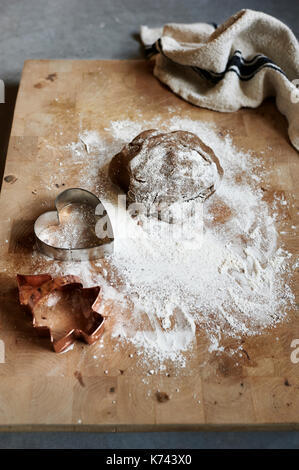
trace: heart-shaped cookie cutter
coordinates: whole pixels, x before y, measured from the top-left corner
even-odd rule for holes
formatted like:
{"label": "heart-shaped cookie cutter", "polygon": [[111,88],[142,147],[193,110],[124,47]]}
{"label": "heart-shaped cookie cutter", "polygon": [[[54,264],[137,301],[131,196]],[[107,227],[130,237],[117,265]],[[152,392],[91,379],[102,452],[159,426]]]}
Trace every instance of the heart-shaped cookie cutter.
{"label": "heart-shaped cookie cutter", "polygon": [[[55,201],[56,210],[43,213],[35,220],[34,229],[38,250],[50,258],[65,261],[81,261],[101,258],[112,253],[114,239],[112,226],[109,217],[105,208],[101,201],[92,193],[86,190],[79,188],[69,188],[58,195]],[[73,204],[85,204],[94,209],[96,223],[104,216],[108,227],[107,228],[105,238],[99,239],[99,244],[96,246],[80,248],[64,248],[51,245],[42,240],[40,236],[45,229],[51,226],[59,225],[60,221],[59,216],[60,211],[66,207]]]}

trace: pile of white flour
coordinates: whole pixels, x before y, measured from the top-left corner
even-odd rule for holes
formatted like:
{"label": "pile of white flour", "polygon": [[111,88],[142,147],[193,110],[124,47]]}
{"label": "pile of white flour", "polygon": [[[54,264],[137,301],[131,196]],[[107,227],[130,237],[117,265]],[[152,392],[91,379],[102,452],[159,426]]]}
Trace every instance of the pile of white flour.
{"label": "pile of white flour", "polygon": [[[184,352],[192,348],[195,340],[195,330],[200,335],[202,330],[210,338],[211,350],[221,349],[222,338],[229,336],[239,338],[243,335],[255,335],[283,320],[293,302],[293,294],[285,279],[288,275],[290,254],[278,246],[275,211],[264,201],[259,178],[263,171],[260,160],[235,148],[229,136],[220,136],[216,128],[205,122],[175,117],[166,122],[155,121],[138,123],[131,121],[113,121],[107,131],[107,137],[101,137],[94,131],[81,133],[78,140],[68,146],[74,163],[78,165],[79,183],[81,187],[95,192],[107,206],[114,230],[115,240],[114,254],[104,261],[96,261],[97,272],[89,263],[63,263],[53,262],[52,272],[80,275],[86,285],[98,284],[103,286],[104,307],[109,300],[116,304],[113,310],[113,337],[133,343],[143,357],[155,358],[160,361],[170,359],[180,362],[184,362]],[[143,130],[156,127],[164,131],[183,130],[193,132],[214,150],[224,171],[223,179],[215,194],[198,207],[196,214],[182,230],[169,224],[151,219],[143,220],[144,225],[138,225],[121,207],[116,214],[117,192],[108,180],[107,171],[109,161],[123,146]]]}

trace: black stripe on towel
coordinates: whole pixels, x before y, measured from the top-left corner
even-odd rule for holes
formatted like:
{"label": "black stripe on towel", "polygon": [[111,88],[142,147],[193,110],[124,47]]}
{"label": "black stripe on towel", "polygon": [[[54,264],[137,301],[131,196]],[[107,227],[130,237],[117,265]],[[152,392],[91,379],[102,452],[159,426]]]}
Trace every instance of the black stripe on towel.
{"label": "black stripe on towel", "polygon": [[[266,67],[277,71],[285,75],[284,71],[265,55],[259,54],[248,60],[243,58],[240,50],[236,50],[232,56],[228,60],[225,70],[219,73],[207,70],[194,66],[190,66],[190,69],[199,74],[206,79],[216,84],[222,80],[228,72],[233,72],[243,81],[247,81],[254,77],[259,71]],[[155,53],[160,52],[167,58],[170,60],[164,52],[162,46],[161,39],[159,39],[154,46],[150,46],[155,48]]]}
{"label": "black stripe on towel", "polygon": [[150,46],[149,45],[145,45],[144,47],[145,53],[146,58],[149,58],[158,53],[159,53],[159,51],[156,45],[157,44],[154,44]]}

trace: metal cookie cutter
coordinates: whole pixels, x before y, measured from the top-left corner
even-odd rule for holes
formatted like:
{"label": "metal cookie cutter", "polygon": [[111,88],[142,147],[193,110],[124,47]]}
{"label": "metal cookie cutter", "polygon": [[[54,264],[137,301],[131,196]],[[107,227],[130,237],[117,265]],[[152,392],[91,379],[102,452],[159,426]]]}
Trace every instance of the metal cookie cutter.
{"label": "metal cookie cutter", "polygon": [[[84,288],[81,279],[76,276],[70,275],[55,277],[54,279],[50,274],[28,275],[22,275],[18,274],[17,279],[19,294],[19,301],[21,305],[27,308],[31,314],[33,326],[40,336],[49,336],[55,352],[59,353],[66,350],[78,339],[82,339],[88,344],[92,344],[99,339],[103,332],[106,315],[102,308],[102,303],[101,286],[96,286],[88,288]],[[60,297],[65,300],[63,308],[59,310],[59,315],[57,315],[56,306],[52,309],[48,302],[52,295],[56,296],[58,292]],[[70,296],[71,302],[67,302]]]}
{"label": "metal cookie cutter", "polygon": [[[113,231],[109,217],[103,204],[94,194],[86,190],[79,188],[71,188],[64,191],[58,195],[55,201],[56,211],[46,212],[39,216],[34,225],[34,230],[38,248],[40,252],[52,258],[64,261],[79,261],[96,259],[101,258],[112,253],[114,240]],[[101,239],[99,237],[99,244],[91,247],[75,248],[63,248],[51,245],[43,241],[40,237],[41,234],[46,228],[60,224],[59,214],[61,210],[73,204],[86,204],[95,210],[95,218],[96,224],[103,216],[107,222],[107,231],[108,235]]]}

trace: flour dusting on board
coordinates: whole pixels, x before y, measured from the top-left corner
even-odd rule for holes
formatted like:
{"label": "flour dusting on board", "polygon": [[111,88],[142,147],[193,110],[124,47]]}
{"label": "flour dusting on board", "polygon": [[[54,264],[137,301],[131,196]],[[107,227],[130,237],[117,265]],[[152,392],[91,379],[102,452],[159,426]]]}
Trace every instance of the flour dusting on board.
{"label": "flour dusting on board", "polygon": [[[112,122],[106,130],[106,137],[101,137],[94,131],[86,131],[79,134],[78,141],[68,145],[75,164],[78,164],[78,182],[83,188],[92,190],[106,203],[115,233],[115,251],[109,258],[91,263],[63,263],[53,262],[52,270],[60,273],[80,275],[87,286],[97,284],[103,286],[103,307],[109,302],[112,306],[113,327],[112,334],[120,343],[127,341],[136,346],[140,359],[161,362],[169,358],[183,365],[186,351],[191,350],[198,335],[204,332],[210,339],[210,351],[222,350],[222,337],[240,338],[244,335],[258,335],[266,328],[274,326],[285,318],[294,301],[292,292],[286,281],[289,276],[289,260],[291,255],[279,246],[276,224],[278,209],[264,201],[259,175],[263,174],[260,159],[235,148],[229,135],[221,136],[213,125],[204,122],[174,117],[168,121],[155,120],[148,122],[137,123],[129,120]],[[142,226],[132,219],[123,207],[116,208],[118,194],[116,188],[108,181],[107,170],[109,161],[123,146],[143,130],[156,127],[163,131],[182,130],[193,132],[213,149],[220,162],[224,172],[221,184],[214,195],[198,207],[195,215],[184,227],[183,232],[164,222],[145,218]],[[125,234],[119,220],[127,221]],[[276,204],[284,203],[277,198]]]}

